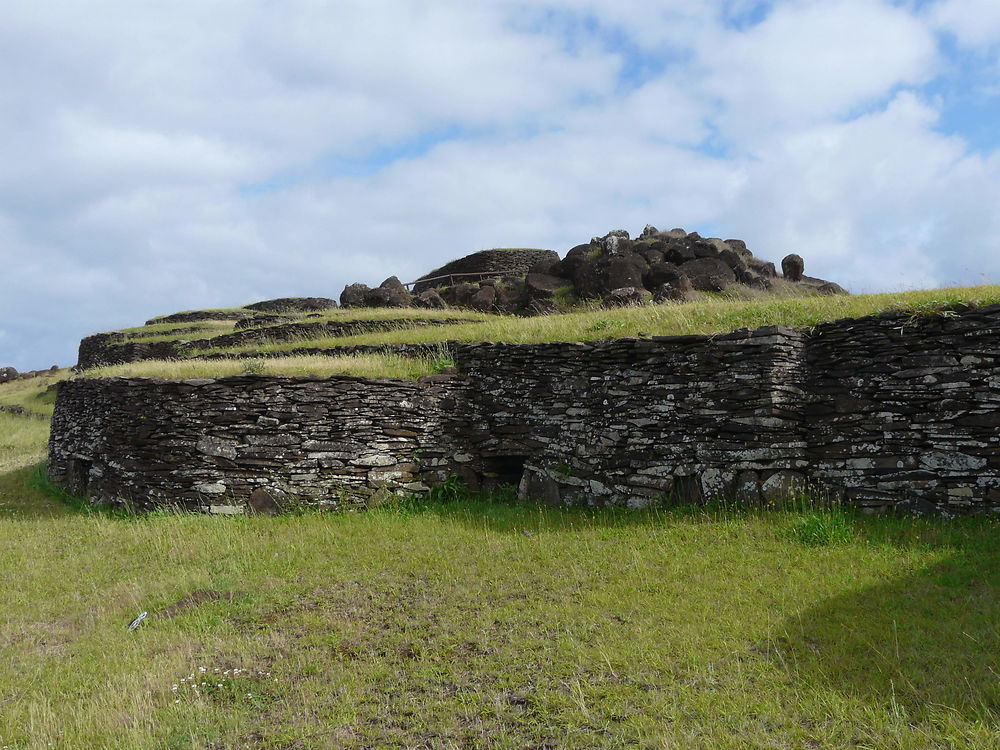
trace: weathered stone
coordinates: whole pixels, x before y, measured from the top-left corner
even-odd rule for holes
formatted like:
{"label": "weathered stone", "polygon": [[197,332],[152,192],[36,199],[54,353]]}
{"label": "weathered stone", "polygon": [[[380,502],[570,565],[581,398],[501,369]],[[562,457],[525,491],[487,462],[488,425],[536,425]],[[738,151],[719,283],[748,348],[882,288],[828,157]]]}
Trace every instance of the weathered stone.
{"label": "weathered stone", "polygon": [[609,308],[624,307],[645,304],[651,301],[652,294],[642,287],[626,287],[613,290],[604,297],[603,302],[603,306]]}
{"label": "weathered stone", "polygon": [[340,306],[346,308],[363,307],[365,304],[366,295],[371,291],[367,285],[359,283],[354,283],[346,286],[340,296]]}
{"label": "weathered stone", "polygon": [[789,254],[782,259],[781,263],[782,273],[785,279],[791,281],[801,281],[804,271],[804,263],[802,257],[796,254]]}
{"label": "weathered stone", "polygon": [[210,436],[203,436],[198,440],[196,448],[199,452],[207,455],[235,459],[237,455],[236,445],[234,441]]}
{"label": "weathered stone", "polygon": [[526,275],[525,284],[527,294],[530,299],[552,299],[557,291],[567,286],[569,280],[544,273],[533,272]]}
{"label": "weathered stone", "polygon": [[335,300],[327,298],[307,297],[291,297],[268,300],[246,305],[245,309],[264,312],[277,313],[300,312],[311,312],[322,311],[337,308],[338,304]]}
{"label": "weathered stone", "polygon": [[447,309],[448,305],[435,289],[431,289],[421,292],[414,300],[414,305],[417,307],[433,309]]}
{"label": "weathered stone", "polygon": [[680,270],[688,277],[694,289],[705,291],[721,291],[736,283],[736,278],[733,270],[718,258],[703,257],[686,262],[680,266]]}
{"label": "weathered stone", "polygon": [[282,512],[282,511],[288,503],[288,497],[283,491],[272,488],[259,488],[250,493],[247,505],[248,509],[255,513],[263,515],[276,515]]}
{"label": "weathered stone", "polygon": [[474,294],[469,301],[469,305],[474,309],[482,311],[488,311],[493,309],[497,296],[497,291],[491,284],[480,287],[479,291]]}
{"label": "weathered stone", "polygon": [[524,345],[452,343],[448,349],[461,375],[424,377],[420,382],[350,378],[287,378],[252,375],[173,382],[148,379],[75,379],[59,384],[48,466],[53,480],[74,493],[145,509],[176,504],[196,510],[251,507],[256,490],[282,487],[293,501],[344,509],[367,507],[372,497],[421,490],[456,474],[474,487],[519,484],[522,494],[561,503],[636,505],[663,496],[692,503],[722,495],[746,503],[782,503],[802,488],[874,511],[894,507],[910,512],[967,513],[1000,512],[1000,377],[995,373],[1000,347],[1000,306],[963,309],[947,317],[892,314],[816,325],[804,335],[778,325],[714,336],[683,336]]}
{"label": "weathered stone", "polygon": [[801,473],[790,471],[776,471],[763,481],[760,486],[761,497],[765,503],[779,506],[788,504],[805,491],[806,485],[805,479]]}

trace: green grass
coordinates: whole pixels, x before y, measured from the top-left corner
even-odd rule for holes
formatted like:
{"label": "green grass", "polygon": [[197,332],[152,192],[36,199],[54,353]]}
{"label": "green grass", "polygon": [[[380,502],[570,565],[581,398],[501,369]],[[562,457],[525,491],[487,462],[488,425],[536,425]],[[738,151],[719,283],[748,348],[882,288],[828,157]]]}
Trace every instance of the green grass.
{"label": "green grass", "polygon": [[68,377],[71,373],[67,368],[55,373],[33,378],[12,381],[0,385],[0,404],[11,406],[18,406],[33,412],[47,415],[51,415],[55,405],[55,393],[47,390],[53,384]]}
{"label": "green grass", "polygon": [[[245,311],[248,315],[253,314],[253,311],[248,310],[244,307],[231,307],[229,308],[208,308],[196,310],[189,310],[181,311],[173,314],[181,314],[197,312],[208,313],[223,313],[227,314]],[[167,323],[163,325],[179,326],[188,324],[182,323]],[[165,315],[150,319],[154,321],[170,316]],[[150,325],[162,325],[158,323],[153,323]]]}
{"label": "green grass", "polygon": [[184,323],[164,323],[140,326],[120,330],[126,334],[126,339],[131,341],[150,342],[161,340],[206,338],[235,330],[235,320],[210,320]]}
{"label": "green grass", "polygon": [[268,358],[240,358],[205,360],[149,360],[126,364],[93,368],[82,374],[89,378],[124,377],[156,377],[175,380],[212,377],[222,377],[247,373],[295,376],[322,376],[347,375],[361,377],[415,379],[435,371],[437,362],[428,358],[412,358],[391,354],[366,354],[332,357],[315,355]]}
{"label": "green grass", "polygon": [[[951,747],[984,748],[998,745],[1000,613],[997,531],[993,524],[852,519],[853,537],[839,544],[816,548],[790,538],[796,515],[689,512],[582,512],[467,500],[449,504],[424,502],[362,514],[227,519],[161,514],[133,519],[68,513],[1,520],[0,594],[6,604],[0,630],[0,741],[12,747],[121,748],[529,747]],[[174,618],[155,614],[196,590],[235,592],[234,599],[199,603]],[[124,627],[140,610],[154,613],[132,634]]]}
{"label": "green grass", "polygon": [[483,322],[381,332],[346,337],[268,344],[247,349],[266,351],[284,351],[304,346],[324,347],[390,343],[423,343],[450,340],[470,342],[497,341],[512,343],[535,343],[551,341],[586,341],[627,336],[709,334],[725,333],[739,328],[778,324],[806,330],[819,323],[849,317],[858,317],[894,310],[922,313],[966,303],[988,304],[1000,302],[1000,286],[986,286],[880,294],[766,298],[754,300],[711,298],[698,302],[660,304],[609,310],[589,310],[572,313],[525,318],[495,316]]}
{"label": "green grass", "polygon": [[[0,415],[0,748],[296,748],[369,747],[984,748],[1000,746],[1000,530],[994,520],[941,521],[862,517],[792,501],[790,510],[767,513],[697,508],[637,512],[565,510],[467,496],[450,484],[434,498],[358,514],[225,518],[159,513],[138,517],[83,512],[53,496],[32,464],[45,452],[46,422]],[[200,590],[228,593],[229,598],[196,602],[170,618],[161,611]],[[125,627],[142,610],[152,614],[131,634]]]}

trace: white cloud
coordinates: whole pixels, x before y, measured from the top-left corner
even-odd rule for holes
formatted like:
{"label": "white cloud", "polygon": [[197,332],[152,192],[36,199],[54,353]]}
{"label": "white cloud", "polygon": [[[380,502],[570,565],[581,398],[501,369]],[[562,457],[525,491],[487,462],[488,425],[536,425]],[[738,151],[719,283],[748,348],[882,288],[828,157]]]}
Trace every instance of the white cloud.
{"label": "white cloud", "polygon": [[954,34],[959,41],[969,46],[984,47],[1000,43],[1000,4],[993,0],[944,0],[933,7],[930,15],[941,28]]}
{"label": "white cloud", "polygon": [[707,72],[706,88],[721,100],[724,114],[721,120],[728,136],[739,142],[748,143],[776,129],[782,131],[849,115],[857,108],[868,105],[889,94],[897,85],[924,82],[933,70],[938,56],[932,31],[906,11],[876,0],[841,0],[835,3],[812,0],[786,3],[759,24],[747,30],[720,32],[714,41],[699,48],[699,60]]}
{"label": "white cloud", "polygon": [[971,156],[961,139],[941,133],[936,101],[917,92],[942,64],[934,30],[949,27],[971,44],[976,34],[961,30],[967,0],[950,0],[922,13],[877,0],[780,0],[765,14],[750,0],[578,0],[458,2],[454,0],[364,2],[189,0],[157,5],[111,0],[68,6],[47,0],[10,0],[0,10],[0,180],[0,321],[7,332],[0,358],[22,369],[72,360],[78,337],[175,310],[299,294],[335,296],[348,281],[378,282],[392,273],[409,280],[440,263],[484,246],[515,245],[565,249],[613,227],[639,231],[646,222],[746,238],[757,252],[775,261],[792,249],[805,257],[808,271],[857,288],[978,281],[980,272],[1000,276],[992,244],[1000,229],[991,209],[1000,201],[1000,155]]}
{"label": "white cloud", "polygon": [[911,94],[900,94],[884,110],[851,121],[806,129],[777,144],[749,166],[746,193],[735,200],[731,221],[768,246],[801,253],[807,262],[807,272],[845,282],[858,291],[981,283],[980,272],[997,274],[999,267],[981,255],[999,224],[988,207],[1000,198],[1000,172],[996,167],[966,153],[961,140],[934,132],[937,113]]}

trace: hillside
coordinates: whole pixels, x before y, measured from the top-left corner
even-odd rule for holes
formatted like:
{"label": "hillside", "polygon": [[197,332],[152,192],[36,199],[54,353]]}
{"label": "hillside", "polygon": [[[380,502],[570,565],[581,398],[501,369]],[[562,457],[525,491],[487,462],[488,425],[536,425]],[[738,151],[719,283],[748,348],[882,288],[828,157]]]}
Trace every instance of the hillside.
{"label": "hillside", "polygon": [[719,292],[692,302],[671,301],[611,309],[581,305],[571,312],[530,317],[484,313],[468,309],[328,308],[291,309],[287,300],[282,312],[261,314],[258,303],[236,309],[188,311],[153,319],[144,325],[90,337],[81,343],[81,360],[77,369],[92,377],[132,374],[179,378],[250,371],[274,374],[350,374],[370,376],[416,377],[446,365],[448,358],[446,342],[502,341],[509,343],[534,343],[554,341],[590,341],[614,338],[720,333],[775,324],[804,330],[821,322],[884,313],[905,315],[926,313],[1000,301],[1000,286],[985,286],[864,295],[751,297],[742,291]]}
{"label": "hillside", "polygon": [[[805,503],[765,512],[718,508],[625,510],[555,508],[516,502],[507,493],[473,497],[448,483],[430,495],[361,513],[222,518],[164,512],[137,517],[96,512],[54,490],[41,475],[55,382],[74,375],[65,370],[0,384],[0,531],[7,544],[0,565],[0,598],[10,605],[0,628],[0,746],[32,748],[221,747],[730,747],[735,736],[747,747],[995,747],[1000,740],[996,670],[998,601],[997,526],[993,519],[934,520],[867,517]],[[530,340],[718,332],[775,323],[807,328],[823,320],[887,311],[903,331],[923,315],[948,316],[957,308],[1000,301],[1000,286],[881,295],[745,301],[722,298],[616,310],[593,310],[528,319],[470,314],[474,322],[390,328],[250,347],[193,348],[176,361],[151,360],[90,370],[84,376],[139,374],[180,378],[248,371],[386,374],[408,377],[447,365],[444,338]],[[129,329],[169,343],[234,333],[247,307]],[[285,355],[287,346],[325,349],[346,345],[430,344],[423,354]],[[323,311],[324,320],[345,324],[398,320],[399,310]],[[407,311],[411,320],[439,320],[453,312]],[[139,612],[151,613],[133,634],[125,628]],[[307,322],[312,312],[282,313],[288,322]]]}

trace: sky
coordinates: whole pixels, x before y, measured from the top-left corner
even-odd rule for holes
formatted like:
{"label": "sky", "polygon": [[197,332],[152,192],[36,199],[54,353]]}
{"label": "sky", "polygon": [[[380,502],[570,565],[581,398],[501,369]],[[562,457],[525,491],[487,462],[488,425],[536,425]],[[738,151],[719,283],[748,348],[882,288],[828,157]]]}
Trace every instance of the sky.
{"label": "sky", "polygon": [[995,0],[341,0],[4,0],[0,7],[0,363],[23,370],[74,364],[79,338],[179,310],[238,305],[281,296],[337,296],[348,282],[378,283],[393,274],[408,282],[446,261],[483,248],[511,246],[565,250],[618,227],[636,234],[647,224],[745,240],[756,255],[776,262],[792,251],[805,258],[806,272],[863,292],[1000,282],[1000,3]]}

